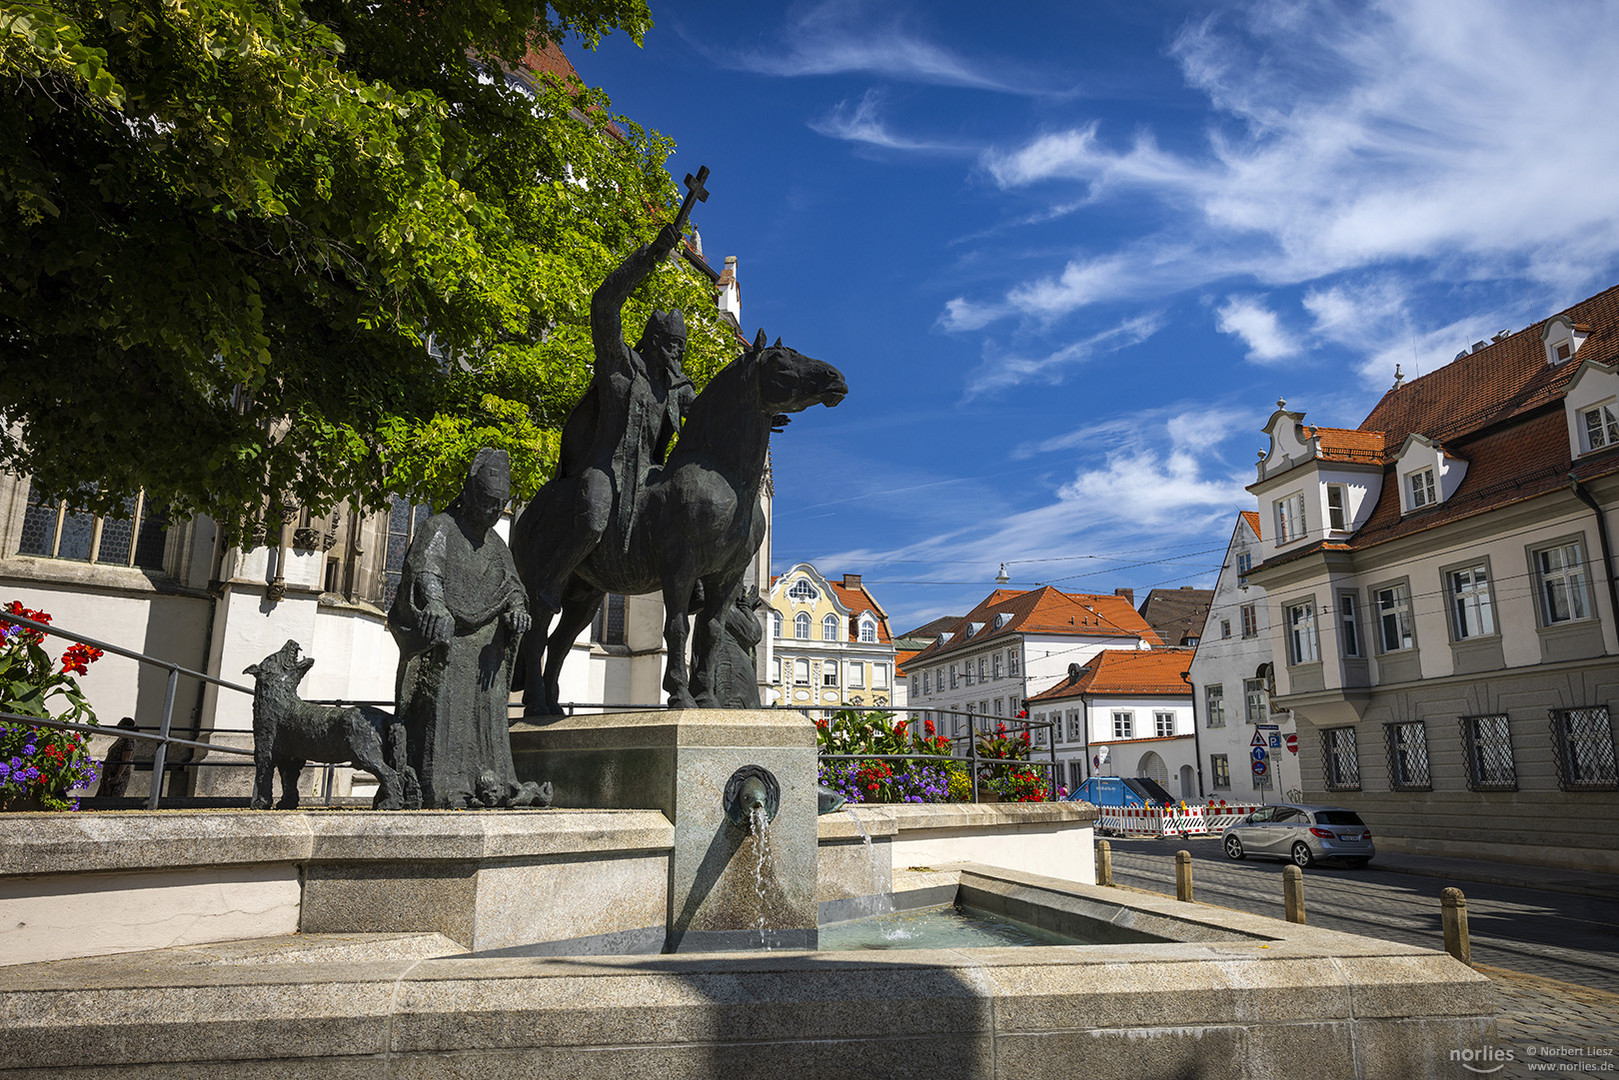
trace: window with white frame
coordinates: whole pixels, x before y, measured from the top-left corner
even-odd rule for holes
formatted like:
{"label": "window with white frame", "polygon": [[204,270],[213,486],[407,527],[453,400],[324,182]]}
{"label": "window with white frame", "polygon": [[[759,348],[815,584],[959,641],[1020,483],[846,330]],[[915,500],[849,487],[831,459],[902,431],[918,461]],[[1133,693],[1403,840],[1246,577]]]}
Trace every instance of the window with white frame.
{"label": "window with white frame", "polygon": [[1003,677],[1003,654],[997,651],[992,657],[992,678],[999,679]]}
{"label": "window with white frame", "polygon": [[1004,699],[997,697],[993,703],[993,711],[995,716],[1000,717],[1006,715],[1003,713],[1004,703]]}
{"label": "window with white frame", "polygon": [[958,666],[952,663],[949,667],[949,684],[951,689],[957,688],[958,684]]}
{"label": "window with white frame", "polygon": [[861,619],[859,625],[859,640],[863,643],[877,643],[877,623],[868,616]]}
{"label": "window with white frame", "polygon": [[889,665],[885,663],[873,663],[872,668],[872,688],[876,690],[885,690],[889,688]]}
{"label": "window with white frame", "polygon": [[924,671],[922,675],[922,693],[927,694],[932,692],[931,683],[931,671]]}
{"label": "window with white frame", "polygon": [[1068,742],[1084,742],[1084,728],[1083,713],[1079,711],[1070,711],[1067,715]]}
{"label": "window with white frame", "polygon": [[1205,693],[1206,711],[1206,727],[1213,728],[1225,726],[1225,708],[1222,684],[1214,684],[1206,687]]}
{"label": "window with white frame", "polygon": [[1488,568],[1483,562],[1476,565],[1450,571],[1447,575],[1452,615],[1452,629],[1456,639],[1463,640],[1496,634]]}
{"label": "window with white frame", "polygon": [[1276,501],[1274,507],[1277,541],[1278,545],[1284,545],[1299,539],[1305,535],[1305,501],[1302,493],[1296,493]]}
{"label": "window with white frame", "polygon": [[1345,531],[1348,527],[1348,510],[1347,487],[1342,484],[1327,484],[1326,490],[1328,525],[1331,530]]}
{"label": "window with white frame", "polygon": [[799,578],[789,587],[788,596],[793,600],[798,602],[811,603],[818,601],[820,594],[817,588],[806,578]]}
{"label": "window with white frame", "polygon": [[1591,612],[1586,590],[1586,574],[1582,543],[1578,540],[1537,550],[1532,553],[1539,609],[1543,627],[1588,618]]}
{"label": "window with white frame", "polygon": [[1252,568],[1252,554],[1247,552],[1241,552],[1237,558],[1237,566],[1239,577],[1238,581],[1239,586],[1247,584],[1246,579],[1248,574]]}
{"label": "window with white frame", "polygon": [[1269,718],[1268,693],[1266,680],[1258,678],[1244,680],[1244,696],[1245,718],[1247,723],[1254,724],[1267,722]]}
{"label": "window with white frame", "polygon": [[771,661],[770,676],[770,682],[774,685],[779,685],[781,682],[781,667],[782,661],[780,657],[772,657]]}
{"label": "window with white frame", "polygon": [[1387,653],[1413,648],[1414,643],[1409,586],[1403,582],[1374,590],[1374,598],[1378,623],[1378,644],[1380,652]]}
{"label": "window with white frame", "polygon": [[1256,637],[1259,631],[1256,605],[1252,604],[1241,605],[1240,612],[1242,635],[1244,639]]}
{"label": "window with white frame", "polygon": [[919,680],[919,676],[913,674],[909,676],[910,694],[914,697],[918,695]]}
{"label": "window with white frame", "polygon": [[1223,618],[1220,622],[1221,639],[1229,639],[1231,636],[1231,621]]}
{"label": "window with white frame", "polygon": [[965,683],[968,687],[974,685],[974,673],[973,662],[970,660],[964,660],[962,666]]}
{"label": "window with white frame", "polygon": [[1315,607],[1312,599],[1287,606],[1286,612],[1288,631],[1289,662],[1294,665],[1312,663],[1320,660],[1315,618]]}
{"label": "window with white frame", "polygon": [[864,689],[866,684],[864,663],[857,661],[848,661],[847,666],[847,673],[846,686],[851,689]]}
{"label": "window with white frame", "polygon": [[827,660],[822,663],[822,686],[827,687],[836,687],[839,681],[838,674],[839,662],[835,660]]}
{"label": "window with white frame", "polygon": [[1410,474],[1406,477],[1410,508],[1414,510],[1438,502],[1433,468],[1429,467]]}
{"label": "window with white frame", "polygon": [[778,639],[782,637],[784,619],[783,614],[779,611],[772,610],[771,614],[772,632],[773,637]]}
{"label": "window with white frame", "polygon": [[810,661],[806,658],[795,658],[793,662],[794,684],[800,686],[810,686]]}
{"label": "window with white frame", "polygon": [[1133,711],[1116,711],[1112,713],[1113,731],[1113,738],[1118,739],[1128,739],[1133,738]]}
{"label": "window with white frame", "polygon": [[840,637],[840,618],[834,614],[828,614],[823,618],[821,636],[823,641],[838,641]]}
{"label": "window with white frame", "polygon": [[977,676],[980,683],[988,681],[987,657],[981,655],[977,660]]}
{"label": "window with white frame", "polygon": [[1228,756],[1224,754],[1210,754],[1212,784],[1213,788],[1220,790],[1231,789],[1231,779]]}
{"label": "window with white frame", "polygon": [[800,612],[794,616],[795,632],[795,639],[808,640],[811,635],[811,618],[808,613]]}
{"label": "window with white frame", "polygon": [[1357,790],[1361,787],[1355,731],[1352,727],[1329,728],[1321,731],[1324,786],[1329,790]]}
{"label": "window with white frame", "polygon": [[1616,415],[1616,405],[1612,402],[1581,411],[1581,434],[1585,452],[1612,447],[1619,443],[1619,415]]}
{"label": "window with white frame", "polygon": [[1340,643],[1343,656],[1350,658],[1362,657],[1362,649],[1358,626],[1358,602],[1355,592],[1339,592],[1338,597],[1338,619],[1340,631]]}
{"label": "window with white frame", "polygon": [[1014,649],[1008,652],[1008,671],[1010,676],[1017,677],[1020,673],[1020,660],[1018,651]]}
{"label": "window with white frame", "polygon": [[1154,726],[1155,736],[1161,738],[1172,737],[1175,733],[1175,716],[1173,712],[1158,711],[1154,712]]}

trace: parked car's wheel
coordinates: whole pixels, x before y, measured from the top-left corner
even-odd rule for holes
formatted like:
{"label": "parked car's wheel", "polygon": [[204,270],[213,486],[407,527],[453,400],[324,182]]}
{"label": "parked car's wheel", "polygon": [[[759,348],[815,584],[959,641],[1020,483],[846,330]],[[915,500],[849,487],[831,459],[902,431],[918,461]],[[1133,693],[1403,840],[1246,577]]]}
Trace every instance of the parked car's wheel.
{"label": "parked car's wheel", "polygon": [[1239,838],[1234,834],[1226,837],[1224,843],[1224,850],[1227,857],[1233,860],[1243,860],[1245,856],[1244,848]]}
{"label": "parked car's wheel", "polygon": [[1308,868],[1314,863],[1314,856],[1306,842],[1298,841],[1291,847],[1292,861],[1301,868]]}

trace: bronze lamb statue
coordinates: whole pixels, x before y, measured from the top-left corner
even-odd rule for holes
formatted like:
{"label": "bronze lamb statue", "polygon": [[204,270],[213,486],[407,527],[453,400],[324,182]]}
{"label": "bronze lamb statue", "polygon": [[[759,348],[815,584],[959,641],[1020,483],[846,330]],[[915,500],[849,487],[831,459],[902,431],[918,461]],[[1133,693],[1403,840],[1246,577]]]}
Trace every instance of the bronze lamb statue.
{"label": "bronze lamb statue", "polygon": [[271,805],[273,771],[279,771],[283,790],[277,809],[296,809],[299,803],[298,778],[306,762],[349,763],[377,778],[379,787],[373,802],[373,809],[420,808],[420,785],[407,762],[404,725],[383,710],[367,706],[326,706],[307,703],[298,696],[297,687],[315,660],[300,658],[300,646],[290,639],[280,650],[244,670],[256,680],[253,708],[255,779],[252,809],[266,809]]}

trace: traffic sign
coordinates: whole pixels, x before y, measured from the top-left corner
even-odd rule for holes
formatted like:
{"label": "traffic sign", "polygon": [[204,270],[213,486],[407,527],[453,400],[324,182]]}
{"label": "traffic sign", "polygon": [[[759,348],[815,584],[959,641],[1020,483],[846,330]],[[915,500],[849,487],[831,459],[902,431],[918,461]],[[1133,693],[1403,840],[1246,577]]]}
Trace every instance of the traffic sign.
{"label": "traffic sign", "polygon": [[1285,741],[1286,747],[1290,753],[1298,754],[1298,743],[1296,734],[1291,734],[1285,735]]}
{"label": "traffic sign", "polygon": [[1255,760],[1252,764],[1252,772],[1257,777],[1262,777],[1268,774],[1268,763],[1263,760]]}
{"label": "traffic sign", "polygon": [[1280,734],[1272,733],[1268,738],[1269,747],[1275,749],[1281,748],[1282,740]]}
{"label": "traffic sign", "polygon": [[1279,724],[1260,723],[1255,725],[1257,730],[1266,731],[1279,731]]}
{"label": "traffic sign", "polygon": [[1256,747],[1251,751],[1251,755],[1254,761],[1261,762],[1267,760],[1268,755],[1266,749],[1262,747]]}
{"label": "traffic sign", "polygon": [[1250,743],[1251,747],[1266,747],[1267,741],[1263,733],[1256,731]]}

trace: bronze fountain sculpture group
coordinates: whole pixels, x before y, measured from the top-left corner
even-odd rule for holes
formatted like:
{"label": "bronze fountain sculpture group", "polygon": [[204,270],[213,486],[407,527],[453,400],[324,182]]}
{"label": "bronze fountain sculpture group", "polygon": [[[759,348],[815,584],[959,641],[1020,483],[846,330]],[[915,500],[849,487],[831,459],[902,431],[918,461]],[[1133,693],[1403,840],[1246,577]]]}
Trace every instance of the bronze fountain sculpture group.
{"label": "bronze fountain sculpture group", "polygon": [[667,663],[663,684],[670,708],[746,708],[759,706],[757,681],[747,652],[760,639],[758,591],[742,589],[748,566],[764,537],[766,520],[759,500],[770,434],[812,404],[835,405],[848,393],[838,369],[766,339],[763,331],[698,394],[681,368],[687,334],[680,311],[653,313],[635,349],[623,340],[620,310],[630,294],[677,247],[694,199],[707,200],[705,167],[686,179],[688,193],[675,219],[606,278],[592,298],[593,379],[563,427],[558,469],[515,521],[510,550],[493,529],[509,496],[509,463],[503,450],[480,450],[457,500],[416,530],[388,622],[400,650],[395,712],[310,706],[292,693],[311,661],[299,661],[295,642],[247,670],[259,680],[254,704],[255,808],[269,806],[271,774],[281,771],[284,809],[297,804],[297,772],[306,761],[349,761],[379,777],[378,809],[549,805],[549,787],[516,778],[507,730],[507,703],[514,687],[522,689],[525,719],[560,716],[559,678],[572,645],[608,592],[633,595],[662,590]]}

